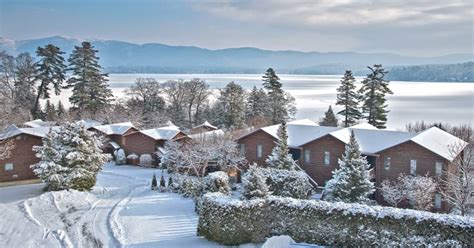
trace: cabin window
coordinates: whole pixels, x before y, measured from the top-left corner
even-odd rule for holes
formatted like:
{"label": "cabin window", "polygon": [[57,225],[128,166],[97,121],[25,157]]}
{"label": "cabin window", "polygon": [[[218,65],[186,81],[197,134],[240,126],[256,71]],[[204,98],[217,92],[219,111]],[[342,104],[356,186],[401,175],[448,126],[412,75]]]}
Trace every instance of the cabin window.
{"label": "cabin window", "polygon": [[384,164],[384,166],[385,170],[389,170],[391,165],[391,157],[385,157]]}
{"label": "cabin window", "polygon": [[330,152],[326,151],[324,153],[324,165],[329,165],[330,163]]}
{"label": "cabin window", "polygon": [[242,156],[245,155],[245,144],[240,144],[240,153]]}
{"label": "cabin window", "polygon": [[5,169],[6,171],[13,170],[13,163],[6,163],[5,165]]}
{"label": "cabin window", "polygon": [[410,159],[410,174],[412,175],[416,175],[416,173],[417,161],[412,159],[411,161]]}
{"label": "cabin window", "polygon": [[263,150],[263,146],[262,144],[258,144],[257,147],[257,157],[260,158],[262,157]]}
{"label": "cabin window", "polygon": [[442,174],[442,163],[440,162],[436,162],[435,165],[435,175],[437,176],[441,176]]}
{"label": "cabin window", "polygon": [[304,162],[306,163],[310,163],[310,150],[306,150],[305,148],[304,153]]}
{"label": "cabin window", "polygon": [[438,193],[436,193],[435,196],[435,208],[437,209],[441,209],[441,195]]}

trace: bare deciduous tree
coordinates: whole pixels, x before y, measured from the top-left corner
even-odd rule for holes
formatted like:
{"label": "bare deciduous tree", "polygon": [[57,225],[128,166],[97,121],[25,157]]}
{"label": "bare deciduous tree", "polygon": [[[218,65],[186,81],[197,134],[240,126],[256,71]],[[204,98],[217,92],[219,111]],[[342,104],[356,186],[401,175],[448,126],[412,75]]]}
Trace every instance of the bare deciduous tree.
{"label": "bare deciduous tree", "polygon": [[472,204],[474,191],[474,145],[470,144],[466,146],[461,144],[451,146],[450,151],[453,157],[453,161],[446,171],[444,176],[440,178],[440,190],[444,198],[453,208],[453,210],[457,211],[462,215],[466,215],[469,209],[469,204]]}

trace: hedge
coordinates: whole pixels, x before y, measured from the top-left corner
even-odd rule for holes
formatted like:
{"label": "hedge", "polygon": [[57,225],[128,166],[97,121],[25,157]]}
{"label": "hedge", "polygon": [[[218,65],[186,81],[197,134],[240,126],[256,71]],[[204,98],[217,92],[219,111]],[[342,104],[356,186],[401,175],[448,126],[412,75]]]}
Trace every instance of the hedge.
{"label": "hedge", "polygon": [[238,245],[253,242],[257,243],[262,242],[268,237],[278,235],[288,235],[298,242],[335,246],[424,246],[428,244],[436,246],[468,246],[474,244],[474,218],[404,209],[356,204],[310,200],[304,200],[282,197],[271,196],[262,199],[248,200],[233,199],[218,193],[208,193],[202,197],[199,213],[198,235],[225,245]]}

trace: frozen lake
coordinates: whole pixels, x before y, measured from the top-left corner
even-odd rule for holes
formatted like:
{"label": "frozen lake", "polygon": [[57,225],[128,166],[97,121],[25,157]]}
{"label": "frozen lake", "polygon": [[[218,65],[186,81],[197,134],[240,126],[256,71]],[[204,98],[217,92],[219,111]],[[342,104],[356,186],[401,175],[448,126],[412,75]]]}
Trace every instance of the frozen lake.
{"label": "frozen lake", "polygon": [[[390,111],[387,124],[389,129],[402,129],[407,122],[423,120],[429,122],[448,122],[453,124],[464,123],[474,124],[474,83],[405,82],[392,81],[389,86],[395,94],[388,96],[388,107]],[[317,120],[321,118],[331,103],[336,112],[340,109],[334,105],[336,98],[336,89],[340,83],[341,75],[279,75],[283,84],[284,89],[292,94],[296,99],[298,112],[296,117]],[[223,88],[228,82],[233,81],[241,85],[246,89],[250,89],[254,86],[261,87],[261,74],[109,74],[110,85],[116,97],[123,96],[123,90],[132,84],[137,77],[149,77],[154,78],[159,82],[180,78],[184,79],[197,78],[203,79],[213,88]],[[70,92],[65,92],[61,97],[66,102]],[[358,82],[362,79],[358,77]]]}

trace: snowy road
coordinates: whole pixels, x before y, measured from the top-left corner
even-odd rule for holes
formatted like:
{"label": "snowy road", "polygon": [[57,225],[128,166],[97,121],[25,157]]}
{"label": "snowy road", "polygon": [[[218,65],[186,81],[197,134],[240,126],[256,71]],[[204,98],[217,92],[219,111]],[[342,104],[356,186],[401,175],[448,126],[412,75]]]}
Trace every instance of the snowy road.
{"label": "snowy road", "polygon": [[91,193],[65,191],[41,193],[42,184],[0,188],[0,247],[220,247],[217,244],[196,236],[196,229],[198,218],[194,210],[194,204],[192,200],[173,193],[161,193],[149,190],[149,186],[152,175],[156,173],[157,177],[161,176],[161,170],[126,166],[106,165],[98,177],[98,182]]}

